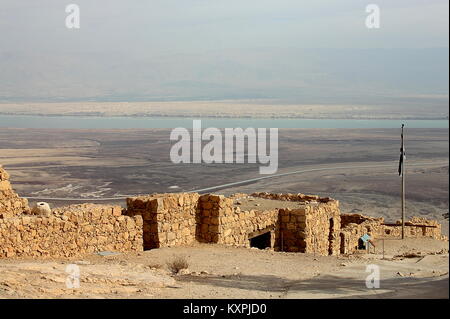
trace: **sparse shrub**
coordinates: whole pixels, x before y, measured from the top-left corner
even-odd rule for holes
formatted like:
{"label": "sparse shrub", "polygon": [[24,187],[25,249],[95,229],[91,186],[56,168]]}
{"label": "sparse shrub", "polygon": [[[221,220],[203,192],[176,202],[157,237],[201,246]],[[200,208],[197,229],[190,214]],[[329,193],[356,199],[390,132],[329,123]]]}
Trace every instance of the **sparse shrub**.
{"label": "sparse shrub", "polygon": [[163,268],[163,265],[157,263],[155,264],[149,264],[147,267],[151,269],[159,269]]}
{"label": "sparse shrub", "polygon": [[421,253],[419,251],[418,253],[414,252],[407,252],[403,253],[404,254],[394,256],[394,258],[397,257],[410,258],[414,258],[423,257]]}
{"label": "sparse shrub", "polygon": [[189,265],[189,264],[186,258],[182,256],[177,256],[167,263],[168,268],[173,274],[177,274],[180,270],[184,269],[188,269]]}

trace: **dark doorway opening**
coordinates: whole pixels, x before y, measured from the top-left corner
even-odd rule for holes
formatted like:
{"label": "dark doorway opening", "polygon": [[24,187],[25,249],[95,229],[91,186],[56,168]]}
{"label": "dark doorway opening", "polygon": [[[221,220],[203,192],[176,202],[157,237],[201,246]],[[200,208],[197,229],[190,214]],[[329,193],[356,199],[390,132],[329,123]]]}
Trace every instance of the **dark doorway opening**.
{"label": "dark doorway opening", "polygon": [[345,252],[345,235],[342,233],[340,233],[340,253],[344,254]]}
{"label": "dark doorway opening", "polygon": [[328,244],[329,242],[328,254],[331,255],[333,254],[333,248],[334,230],[334,222],[333,218],[330,218],[329,221],[329,229]]}
{"label": "dark doorway opening", "polygon": [[254,237],[249,239],[250,241],[250,246],[253,247],[261,249],[270,248],[271,246],[271,235],[270,231],[265,233]]}
{"label": "dark doorway opening", "polygon": [[359,239],[358,240],[358,250],[362,250],[366,249],[366,244],[361,238]]}

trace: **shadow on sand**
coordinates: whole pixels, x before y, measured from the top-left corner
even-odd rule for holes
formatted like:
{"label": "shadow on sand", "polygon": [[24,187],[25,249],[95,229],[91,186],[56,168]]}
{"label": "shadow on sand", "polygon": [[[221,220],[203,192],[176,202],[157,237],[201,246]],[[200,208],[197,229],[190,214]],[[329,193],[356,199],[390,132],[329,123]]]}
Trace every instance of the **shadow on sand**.
{"label": "shadow on sand", "polygon": [[444,276],[433,278],[418,278],[408,277],[384,279],[380,280],[380,289],[370,289],[366,288],[365,280],[326,275],[322,275],[314,278],[302,280],[291,280],[271,275],[240,275],[218,276],[211,275],[205,276],[184,275],[177,278],[177,280],[185,282],[192,282],[197,284],[254,291],[260,291],[277,293],[282,295],[287,298],[313,298],[320,295],[321,298],[337,298],[438,298],[449,298],[449,280],[448,276]]}

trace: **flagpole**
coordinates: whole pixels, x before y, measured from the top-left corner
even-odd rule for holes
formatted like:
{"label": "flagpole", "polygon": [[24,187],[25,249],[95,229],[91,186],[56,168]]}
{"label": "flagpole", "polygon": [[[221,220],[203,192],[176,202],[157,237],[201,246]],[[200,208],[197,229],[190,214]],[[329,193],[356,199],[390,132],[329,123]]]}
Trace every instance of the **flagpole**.
{"label": "flagpole", "polygon": [[406,238],[405,237],[405,157],[404,138],[404,134],[403,132],[404,128],[404,124],[402,124],[402,128],[401,139],[402,139],[401,146],[402,166],[401,172],[402,176],[402,186],[401,190],[402,196],[402,239]]}

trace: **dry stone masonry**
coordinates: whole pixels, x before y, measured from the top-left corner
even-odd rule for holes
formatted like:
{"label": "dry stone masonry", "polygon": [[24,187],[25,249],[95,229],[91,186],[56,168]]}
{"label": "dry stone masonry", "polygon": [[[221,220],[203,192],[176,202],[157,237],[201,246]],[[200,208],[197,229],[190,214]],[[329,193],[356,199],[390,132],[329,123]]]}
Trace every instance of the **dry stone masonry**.
{"label": "dry stone masonry", "polygon": [[[339,201],[332,198],[301,194],[273,194],[269,193],[235,194],[229,197],[214,194],[180,193],[158,194],[128,198],[126,210],[118,206],[83,204],[44,210],[45,214],[35,208],[31,213],[26,199],[22,199],[13,191],[9,182],[9,175],[0,166],[0,257],[69,257],[102,251],[138,251],[162,247],[185,246],[198,242],[246,247],[254,247],[279,251],[310,253],[321,255],[353,254],[359,247],[361,235],[369,234],[372,239],[389,238],[399,238],[401,234],[401,223],[386,224],[383,218],[374,218],[357,214],[340,214]],[[437,221],[414,217],[406,223],[406,236],[420,238],[425,237],[447,240],[441,234],[441,226]],[[240,200],[266,202],[267,206],[254,205],[251,209],[240,206]]]}
{"label": "dry stone masonry", "polygon": [[148,249],[180,245],[188,245],[194,242],[196,238],[196,230],[197,224],[196,220],[199,194],[194,193],[181,193],[177,194],[158,194],[127,199],[127,209],[126,214],[129,216],[141,216],[143,220],[143,232],[144,248]]}
{"label": "dry stone masonry", "polygon": [[[358,214],[341,214],[340,252],[343,254],[348,254],[356,252],[360,244],[360,237],[367,233],[372,239],[386,239],[401,238],[401,221],[398,221],[394,224],[389,224],[385,223],[384,218],[375,218]],[[405,237],[410,238],[432,238],[442,240],[447,240],[447,238],[441,234],[441,224],[434,220],[430,220],[419,217],[412,217],[410,221],[405,221]]]}
{"label": "dry stone masonry", "polygon": [[142,238],[142,218],[138,216],[134,218],[121,215],[121,207],[89,204],[82,204],[63,207],[53,211],[51,216],[18,215],[13,217],[0,219],[0,257],[69,257],[103,251],[139,251],[143,249]]}
{"label": "dry stone masonry", "polygon": [[250,246],[249,238],[255,237],[264,233],[268,233],[270,246],[274,247],[274,242],[277,230],[276,225],[278,218],[278,210],[267,210],[259,211],[253,210],[245,211],[241,211],[240,207],[233,206],[233,198],[227,198],[222,195],[214,195],[208,194],[200,197],[199,208],[200,221],[199,230],[199,236],[202,241],[207,242],[248,247]]}
{"label": "dry stone masonry", "polygon": [[29,212],[28,201],[25,199],[19,197],[12,188],[9,179],[9,174],[0,166],[0,218],[10,217],[21,214],[25,212]]}
{"label": "dry stone masonry", "polygon": [[[338,201],[328,198],[322,198],[300,194],[282,194],[254,193],[251,197],[289,201],[295,201],[302,205],[300,209],[242,210],[234,204],[234,198],[211,194],[201,195],[192,193],[182,194],[160,194],[130,198],[126,201],[128,208],[126,214],[130,216],[141,215],[144,221],[144,245],[146,249],[168,246],[188,245],[195,241],[246,247],[252,246],[252,242],[259,242],[256,246],[262,246],[284,251],[315,253],[323,255],[338,255],[340,250],[339,234],[340,228],[340,214]],[[250,196],[241,193],[240,196]],[[256,239],[261,236],[266,238]]]}

